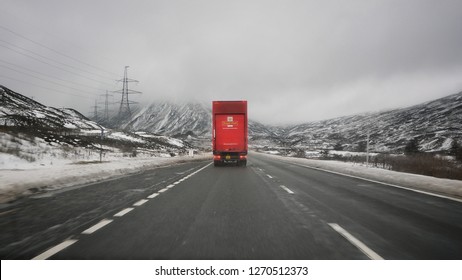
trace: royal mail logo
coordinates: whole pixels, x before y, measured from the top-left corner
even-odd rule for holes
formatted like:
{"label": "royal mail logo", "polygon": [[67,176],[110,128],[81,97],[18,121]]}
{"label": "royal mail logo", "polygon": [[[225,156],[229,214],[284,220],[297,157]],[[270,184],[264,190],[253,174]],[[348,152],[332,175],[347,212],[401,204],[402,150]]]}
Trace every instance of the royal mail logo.
{"label": "royal mail logo", "polygon": [[234,121],[234,120],[233,116],[227,116],[226,121],[224,120],[221,122],[223,127],[226,129],[237,129],[238,121]]}
{"label": "royal mail logo", "polygon": [[222,125],[224,126],[231,127],[238,125],[238,122],[236,121],[222,121]]}

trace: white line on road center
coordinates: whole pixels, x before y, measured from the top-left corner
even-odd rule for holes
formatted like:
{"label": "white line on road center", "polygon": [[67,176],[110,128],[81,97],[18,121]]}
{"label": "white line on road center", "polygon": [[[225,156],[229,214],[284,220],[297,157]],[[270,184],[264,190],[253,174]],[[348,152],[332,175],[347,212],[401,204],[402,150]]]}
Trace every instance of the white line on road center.
{"label": "white line on road center", "polygon": [[82,234],[91,234],[100,229],[108,224],[112,222],[113,221],[108,219],[104,219],[97,224],[93,226],[82,232]]}
{"label": "white line on road center", "polygon": [[115,214],[114,213],[114,217],[121,217],[133,210],[135,208],[126,208],[124,209],[119,212]]}
{"label": "white line on road center", "polygon": [[290,194],[294,194],[294,192],[290,190],[290,189],[283,185],[280,185],[280,187]]}
{"label": "white line on road center", "polygon": [[32,260],[43,260],[47,259],[52,256],[68,247],[78,241],[79,240],[70,239],[68,240],[66,240],[59,244],[53,247],[39,255],[33,258]]}
{"label": "white line on road center", "polygon": [[266,175],[267,177],[271,179],[273,178],[271,175],[267,174]]}
{"label": "white line on road center", "polygon": [[149,196],[147,198],[151,199],[154,198],[160,194],[158,193],[154,193]]}
{"label": "white line on road center", "polygon": [[371,259],[374,260],[384,260],[383,258],[367,246],[344,229],[339,225],[335,223],[329,223],[329,227],[330,226],[341,235],[345,238],[356,247],[360,250],[367,256]]}
{"label": "white line on road center", "polygon": [[146,199],[142,199],[137,202],[132,205],[134,206],[140,206],[149,201]]}

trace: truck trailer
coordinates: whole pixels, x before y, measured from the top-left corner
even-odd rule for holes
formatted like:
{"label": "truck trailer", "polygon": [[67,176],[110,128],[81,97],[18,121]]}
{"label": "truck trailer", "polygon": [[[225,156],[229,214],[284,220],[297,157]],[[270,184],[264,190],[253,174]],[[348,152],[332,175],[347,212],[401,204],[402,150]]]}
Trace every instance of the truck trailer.
{"label": "truck trailer", "polygon": [[212,101],[212,141],[214,165],[217,166],[233,163],[239,166],[246,166],[248,149],[248,129],[247,106],[247,101]]}

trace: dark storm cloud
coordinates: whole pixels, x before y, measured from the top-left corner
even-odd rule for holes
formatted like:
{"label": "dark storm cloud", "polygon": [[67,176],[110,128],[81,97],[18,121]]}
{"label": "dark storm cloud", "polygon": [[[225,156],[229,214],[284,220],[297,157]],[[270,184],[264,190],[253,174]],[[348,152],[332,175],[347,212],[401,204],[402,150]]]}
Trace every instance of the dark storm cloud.
{"label": "dark storm cloud", "polygon": [[[121,75],[125,65],[130,65],[130,76],[141,81],[135,89],[143,91],[142,100],[161,98],[191,99],[205,101],[220,99],[248,99],[254,118],[267,123],[288,123],[308,121],[367,111],[385,109],[414,104],[460,91],[462,87],[462,36],[460,32],[462,1],[130,1],[8,1],[7,15],[0,20],[2,24],[72,56]],[[2,54],[2,59],[39,69],[105,90],[118,88],[112,81],[96,82],[52,69],[35,61],[31,62],[20,55]],[[52,97],[43,90],[9,81],[20,89],[26,90],[44,98],[43,102],[54,101],[66,106],[81,104],[79,109],[85,111],[93,101],[68,95],[61,98]],[[21,39],[0,29],[2,38],[25,44]],[[27,43],[26,47],[42,52],[38,46]],[[0,73],[8,73],[0,67]]]}

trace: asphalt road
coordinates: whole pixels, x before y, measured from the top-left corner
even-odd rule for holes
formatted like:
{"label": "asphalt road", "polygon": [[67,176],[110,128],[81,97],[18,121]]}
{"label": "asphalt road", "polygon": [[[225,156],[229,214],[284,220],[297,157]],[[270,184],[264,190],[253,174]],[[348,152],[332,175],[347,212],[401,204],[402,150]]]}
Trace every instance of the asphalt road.
{"label": "asphalt road", "polygon": [[136,175],[30,198],[18,202],[0,213],[1,239],[1,259],[26,259],[30,258],[71,259],[324,259],[462,259],[462,203],[354,178],[334,174],[282,162],[273,162],[263,155],[251,153],[247,167],[214,167],[208,162],[195,162],[156,169]]}

